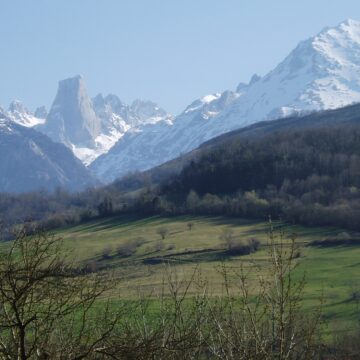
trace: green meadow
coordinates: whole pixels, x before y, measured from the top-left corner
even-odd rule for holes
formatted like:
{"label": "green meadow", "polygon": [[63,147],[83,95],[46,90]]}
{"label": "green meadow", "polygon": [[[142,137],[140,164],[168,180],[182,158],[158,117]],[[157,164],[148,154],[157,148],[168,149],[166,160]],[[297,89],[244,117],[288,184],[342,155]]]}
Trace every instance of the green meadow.
{"label": "green meadow", "polygon": [[[132,299],[140,293],[156,297],[166,286],[166,274],[170,263],[172,272],[176,273],[178,277],[189,279],[196,272],[206,284],[210,294],[215,296],[222,293],[224,281],[220,270],[223,265],[235,273],[242,265],[247,271],[249,278],[256,278],[259,274],[267,276],[268,238],[269,224],[265,221],[252,221],[234,218],[214,217],[196,217],[186,216],[170,218],[158,217],[143,218],[127,216],[120,216],[90,222],[59,230],[55,234],[63,239],[69,254],[75,261],[94,268],[111,271],[114,277],[114,296],[120,296],[125,299]],[[346,246],[322,247],[306,246],[312,241],[334,236],[342,233],[343,229],[294,226],[281,226],[285,234],[284,241],[288,243],[290,234],[295,234],[298,253],[296,275],[299,279],[305,275],[304,305],[306,309],[317,306],[322,302],[324,319],[328,321],[329,331],[334,327],[344,329],[355,326],[359,319],[360,287],[360,246]],[[226,255],[224,242],[220,238],[226,229],[231,229],[233,236],[240,240],[257,239],[260,243],[259,249],[250,255],[238,256]],[[118,250],[135,243],[138,244],[125,256]],[[164,240],[159,233],[159,229],[167,229]],[[189,291],[195,293],[198,287],[194,286]],[[235,276],[230,279],[236,280]]]}

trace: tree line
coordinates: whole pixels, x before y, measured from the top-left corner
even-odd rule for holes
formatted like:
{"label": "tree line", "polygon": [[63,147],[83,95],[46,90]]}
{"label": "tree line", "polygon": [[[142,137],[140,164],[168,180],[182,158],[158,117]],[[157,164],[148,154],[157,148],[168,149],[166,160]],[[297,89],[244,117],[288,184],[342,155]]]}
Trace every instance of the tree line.
{"label": "tree line", "polygon": [[[110,216],[121,213],[178,215],[179,214],[210,214],[225,215],[249,218],[262,218],[270,216],[291,222],[308,225],[330,225],[359,230],[360,206],[360,126],[356,125],[328,127],[282,131],[256,139],[233,139],[225,144],[208,149],[196,160],[184,167],[181,173],[156,185],[147,182],[141,191],[134,192],[126,191],[123,184],[119,187],[117,183],[97,189],[91,189],[81,193],[71,194],[60,189],[51,194],[44,192],[38,192],[20,195],[0,194],[0,222],[9,225],[24,222],[35,222],[48,229],[88,220],[97,217]],[[140,175],[127,178],[131,190],[131,179],[141,179]]]}
{"label": "tree line", "polygon": [[348,126],[289,131],[272,134],[257,140],[248,140],[238,139],[206,152],[202,157],[186,166],[179,175],[168,181],[154,191],[144,191],[138,199],[137,210],[150,213],[154,212],[171,214],[176,213],[213,214],[261,218],[270,216],[292,222],[309,225],[331,225],[360,230],[360,204],[360,126]]}

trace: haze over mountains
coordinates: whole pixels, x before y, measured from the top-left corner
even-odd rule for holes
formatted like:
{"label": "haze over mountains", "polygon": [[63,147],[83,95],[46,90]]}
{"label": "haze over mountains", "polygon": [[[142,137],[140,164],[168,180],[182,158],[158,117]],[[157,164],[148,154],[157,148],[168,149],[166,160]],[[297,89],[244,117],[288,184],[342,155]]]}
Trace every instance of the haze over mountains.
{"label": "haze over mountains", "polygon": [[71,149],[75,155],[86,165],[90,164],[95,158],[106,152],[130,129],[147,124],[154,124],[159,121],[170,121],[172,116],[153,102],[137,99],[130,105],[123,103],[116,95],[110,94],[105,97],[99,93],[95,98],[91,99],[87,92],[84,79],[79,75],[60,81],[56,96],[49,112],[43,106],[36,109],[35,113],[30,112],[20,101],[16,100],[11,103],[7,112],[3,111],[9,118],[18,124],[28,127],[32,127],[50,137],[53,141],[62,143]]}
{"label": "haze over mountains", "polygon": [[4,113],[0,111],[0,192],[25,192],[37,190],[45,190],[52,191],[59,187],[74,191],[83,190],[88,187],[92,187],[98,184],[97,180],[93,177],[83,164],[73,155],[71,151],[62,144],[54,142],[46,136],[33,129],[22,126],[9,119]]}
{"label": "haze over mountains", "polygon": [[300,43],[278,66],[263,77],[255,75],[248,84],[240,83],[236,89],[208,95],[193,102],[179,115],[174,117],[154,103],[148,101],[136,100],[130,105],[125,104],[115,95],[98,95],[91,99],[87,92],[84,79],[80,76],[60,81],[58,91],[48,114],[43,106],[32,113],[18,101],[12,103],[5,115],[14,122],[25,127],[32,127],[50,137],[53,141],[62,143],[67,147],[104,183],[108,183],[130,172],[146,170],[194,149],[205,141],[227,132],[244,127],[259,121],[275,119],[297,114],[301,115],[320,110],[333,109],[360,102],[360,22],[348,20],[335,27],[325,29],[315,36]]}

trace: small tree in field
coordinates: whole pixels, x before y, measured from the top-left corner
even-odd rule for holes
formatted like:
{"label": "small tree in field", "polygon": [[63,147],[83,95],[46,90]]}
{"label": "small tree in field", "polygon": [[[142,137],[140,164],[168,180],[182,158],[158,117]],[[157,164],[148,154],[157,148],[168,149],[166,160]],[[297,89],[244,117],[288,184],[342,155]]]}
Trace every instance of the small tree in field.
{"label": "small tree in field", "polygon": [[111,252],[112,250],[110,246],[105,246],[103,250],[102,251],[102,258],[105,259],[110,259],[111,257]]}
{"label": "small tree in field", "polygon": [[158,228],[156,232],[157,232],[158,235],[160,235],[161,239],[164,240],[168,234],[169,232],[169,230],[165,227],[162,227]]}
{"label": "small tree in field", "polygon": [[220,240],[223,241],[223,242],[226,247],[228,251],[232,251],[231,250],[234,244],[234,231],[231,229],[224,229],[222,233],[219,237]]}
{"label": "small tree in field", "polygon": [[187,225],[188,230],[191,231],[194,225],[194,223],[192,222],[188,222]]}

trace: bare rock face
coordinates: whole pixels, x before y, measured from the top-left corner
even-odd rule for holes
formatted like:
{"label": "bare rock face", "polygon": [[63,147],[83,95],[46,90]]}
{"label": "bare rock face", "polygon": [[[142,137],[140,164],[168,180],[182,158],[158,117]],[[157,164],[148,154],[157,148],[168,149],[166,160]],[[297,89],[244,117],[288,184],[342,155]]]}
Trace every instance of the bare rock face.
{"label": "bare rock face", "polygon": [[47,135],[56,142],[62,143],[72,150],[75,155],[87,166],[99,156],[109,151],[112,146],[129,130],[146,123],[155,123],[165,118],[172,118],[169,114],[152,102],[136,100],[131,107],[122,102],[116,95],[110,94],[104,97],[100,94],[93,99],[88,96],[83,78],[79,75],[71,78],[60,81],[57,94],[44,124],[36,127],[40,131]]}
{"label": "bare rock face", "polygon": [[96,138],[101,132],[101,123],[95,114],[91,100],[87,93],[84,81],[81,75],[60,81],[57,94],[50,111],[45,125],[39,129],[55,141],[63,143],[69,146],[74,145],[78,147],[94,147]]}
{"label": "bare rock face", "polygon": [[113,129],[114,123],[113,119],[114,117],[125,123],[128,129],[147,124],[152,124],[167,119],[173,119],[170,114],[153,102],[139,99],[134,100],[132,104],[128,105],[124,103],[114,94],[110,94],[104,97],[102,94],[99,94],[93,99],[94,109],[98,117],[101,119],[103,127],[103,132],[108,132]]}
{"label": "bare rock face", "polygon": [[45,106],[40,106],[42,107],[39,107],[35,110],[34,115],[36,117],[40,119],[46,119],[48,115],[48,114],[47,110]]}

